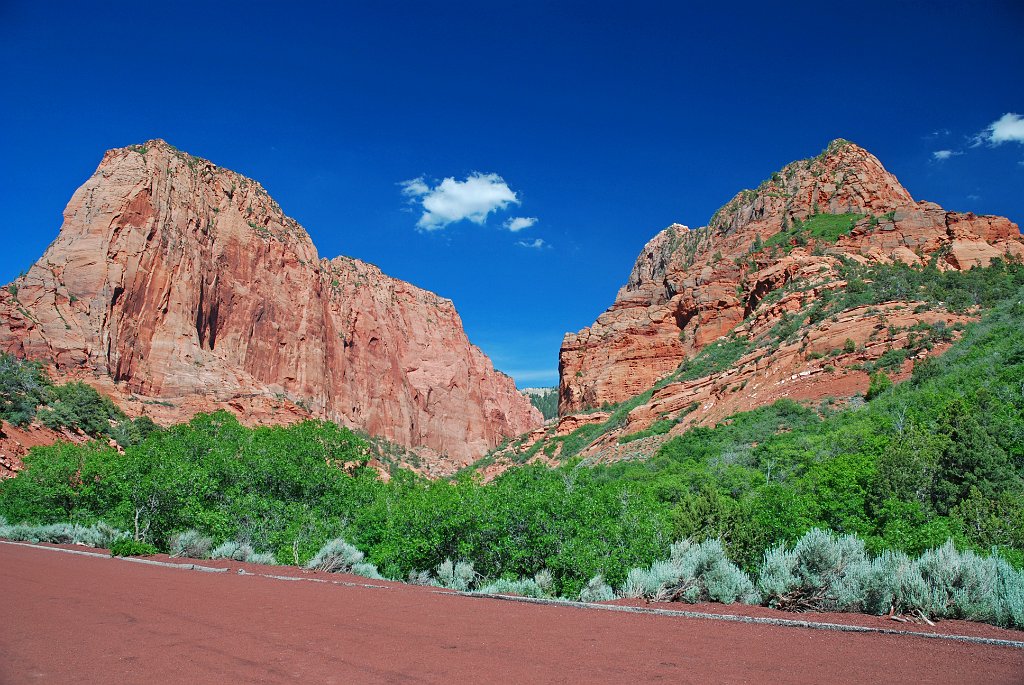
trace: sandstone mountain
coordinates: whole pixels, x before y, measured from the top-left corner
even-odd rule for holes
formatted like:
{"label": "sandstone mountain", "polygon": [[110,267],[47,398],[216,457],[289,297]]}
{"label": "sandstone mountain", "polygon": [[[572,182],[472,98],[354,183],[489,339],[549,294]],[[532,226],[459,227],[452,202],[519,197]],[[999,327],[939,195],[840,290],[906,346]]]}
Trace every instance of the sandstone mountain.
{"label": "sandstone mountain", "polygon": [[71,197],[59,235],[39,261],[0,294],[0,349],[22,357],[51,361],[57,377],[86,378],[116,399],[129,413],[146,413],[163,422],[182,421],[197,412],[226,406],[253,423],[277,423],[312,416],[329,419],[416,450],[431,474],[449,473],[511,436],[541,425],[541,415],[469,340],[451,301],[386,275],[372,265],[346,257],[321,259],[304,228],[288,217],[257,182],[156,140],[107,152],[94,175]]}
{"label": "sandstone mountain", "polygon": [[898,271],[883,301],[863,302],[848,292],[871,287],[872,269],[898,263],[946,271],[989,265],[994,258],[1021,259],[1024,246],[1018,227],[1006,218],[948,212],[931,202],[916,202],[874,156],[853,143],[837,139],[818,157],[790,163],[755,189],[740,192],[703,227],[693,230],[677,223],[658,233],[643,249],[613,305],[589,328],[565,336],[560,353],[560,423],[515,442],[496,459],[498,463],[562,457],[577,453],[597,459],[629,458],[651,453],[667,437],[786,397],[801,401],[849,398],[867,390],[870,370],[881,358],[895,377],[909,373],[913,357],[939,353],[973,315],[969,308],[920,301]]}

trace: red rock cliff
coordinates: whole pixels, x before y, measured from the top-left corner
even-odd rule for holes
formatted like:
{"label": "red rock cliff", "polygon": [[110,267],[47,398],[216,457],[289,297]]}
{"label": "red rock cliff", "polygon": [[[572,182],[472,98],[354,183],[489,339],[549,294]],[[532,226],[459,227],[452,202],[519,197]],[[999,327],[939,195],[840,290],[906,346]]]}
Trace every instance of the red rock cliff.
{"label": "red rock cliff", "polygon": [[[589,328],[565,335],[560,354],[560,415],[619,402],[644,392],[709,343],[738,328],[754,312],[767,294],[795,279],[825,278],[840,255],[863,262],[922,264],[937,256],[939,268],[962,269],[988,264],[994,257],[1020,257],[1024,251],[1018,226],[1004,218],[947,212],[934,203],[916,202],[874,156],[852,142],[836,140],[818,157],[791,163],[753,190],[742,191],[713,216],[708,226],[693,230],[676,223],[655,236],[643,249],[613,305]],[[818,214],[863,214],[850,233],[833,241],[815,241],[779,256],[752,249],[757,241],[765,241],[794,223]]]}
{"label": "red rock cliff", "polygon": [[229,404],[243,411],[252,398],[285,398],[319,415],[421,451],[434,460],[435,472],[449,471],[480,456],[503,439],[542,424],[540,414],[466,337],[453,302],[389,276],[369,264],[350,258],[321,259],[304,228],[288,217],[258,183],[158,141],[107,152],[95,173],[70,199],[59,236],[27,274],[0,295],[0,349],[22,356],[53,361],[59,374],[93,372],[124,399],[140,397],[160,405],[162,418],[182,420],[195,411]]}

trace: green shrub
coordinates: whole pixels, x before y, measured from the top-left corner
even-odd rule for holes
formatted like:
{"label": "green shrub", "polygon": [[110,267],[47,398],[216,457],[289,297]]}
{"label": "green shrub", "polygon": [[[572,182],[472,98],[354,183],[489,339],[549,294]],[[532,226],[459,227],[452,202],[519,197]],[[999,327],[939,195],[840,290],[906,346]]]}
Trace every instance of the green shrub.
{"label": "green shrub", "polygon": [[566,459],[576,455],[581,450],[589,445],[602,435],[613,428],[611,420],[601,424],[589,424],[581,426],[567,435],[562,440],[562,448],[560,454],[561,459]]}
{"label": "green shrub", "polygon": [[1000,626],[1018,629],[1024,629],[1024,571],[1016,569],[1003,559],[997,558],[994,562],[996,569],[996,580],[994,593],[996,602],[993,612],[992,622]]}
{"label": "green shrub", "polygon": [[618,439],[618,444],[624,444],[644,438],[656,435],[661,435],[667,433],[678,423],[673,420],[663,419],[657,421],[646,429],[628,435],[622,436]]}
{"label": "green shrub", "polygon": [[91,525],[87,526],[75,524],[72,536],[72,543],[98,548],[109,548],[112,543],[119,539],[127,537],[127,533],[110,526],[101,520]]}
{"label": "green shrub", "polygon": [[869,387],[864,399],[871,400],[881,395],[892,387],[892,381],[884,371],[876,371],[870,375]]}
{"label": "green shrub", "polygon": [[11,525],[6,525],[0,532],[4,538],[16,541],[35,542],[41,542],[39,534],[39,526],[34,526],[26,524],[13,524]]}
{"label": "green shrub", "polygon": [[140,443],[150,435],[162,429],[146,415],[132,419],[121,419],[109,426],[108,435],[112,438],[122,447],[128,447]]}
{"label": "green shrub", "polygon": [[895,372],[900,371],[904,362],[908,358],[908,353],[906,349],[895,349],[891,350],[887,350],[875,363],[876,368],[881,369],[886,369]]}
{"label": "green shrub", "polygon": [[123,557],[134,556],[151,556],[158,552],[157,548],[150,544],[128,538],[120,538],[112,543],[110,550],[111,556]]}
{"label": "green shrub", "polygon": [[962,552],[958,551],[950,540],[942,546],[925,552],[918,560],[917,565],[922,578],[929,591],[928,604],[922,608],[929,616],[960,618],[981,621],[991,621],[995,619],[1000,601],[997,592],[999,575],[997,566],[1002,560],[995,556],[981,557],[969,550]]}
{"label": "green shrub", "polygon": [[699,379],[730,368],[751,349],[751,341],[741,338],[733,338],[722,342],[718,342],[705,346],[693,359],[685,360],[675,372],[659,385],[664,385],[669,381],[673,382]]}
{"label": "green shrub", "polygon": [[38,410],[38,418],[46,426],[54,429],[65,428],[79,428],[92,437],[110,435],[111,423],[126,420],[124,415],[109,398],[99,394],[93,387],[81,382],[73,382],[67,384],[53,387],[48,398],[48,406]]}
{"label": "green shrub", "polygon": [[429,586],[435,585],[436,582],[429,571],[414,571],[409,572],[406,581],[407,583],[412,585]]}
{"label": "green shrub", "polygon": [[855,223],[865,215],[853,213],[845,214],[815,214],[803,222],[802,228],[809,233],[812,238],[821,242],[835,243],[841,235],[849,235]]}
{"label": "green shrub", "polygon": [[209,559],[225,559],[245,562],[256,552],[249,544],[231,540],[222,543],[213,549],[209,554]]}
{"label": "green shrub", "polygon": [[0,353],[0,417],[15,425],[25,426],[35,418],[38,405],[46,403],[52,389],[52,385],[41,364],[37,362],[19,359],[7,353]]}
{"label": "green shrub", "polygon": [[74,544],[80,527],[73,524],[65,523],[57,523],[36,527],[36,538],[41,542],[47,542],[55,544]]}
{"label": "green shrub", "polygon": [[648,568],[635,568],[629,571],[620,592],[623,597],[639,599],[644,598],[656,598],[662,595],[663,591],[679,579],[679,570],[669,561],[662,560],[653,562]]}
{"label": "green shrub", "polygon": [[529,394],[530,403],[539,410],[545,420],[549,420],[558,416],[558,404],[559,396],[557,388],[548,388],[545,392],[538,394]]}
{"label": "green shrub", "polygon": [[552,573],[549,569],[543,568],[536,573],[533,580],[545,596],[553,596],[554,592],[554,581]]}
{"label": "green shrub", "polygon": [[[850,213],[844,214],[827,214],[815,213],[803,221],[793,220],[790,225],[784,216],[780,231],[763,243],[764,247],[772,248],[781,247],[786,254],[791,251],[794,246],[805,246],[811,238],[820,243],[835,243],[841,236],[850,234],[855,224],[863,215]],[[816,212],[817,208],[811,207]]]}
{"label": "green shrub", "polygon": [[950,540],[943,545],[927,551],[914,561],[902,553],[886,551],[872,562],[871,578],[867,584],[866,609],[874,613],[913,613],[933,619],[958,618],[988,622],[1007,627],[1024,627],[1024,574],[995,554],[983,558],[970,550],[958,551]]}
{"label": "green shrub", "polygon": [[246,561],[249,563],[263,565],[268,565],[272,566],[278,564],[275,556],[270,553],[258,553],[258,552],[250,555]]}

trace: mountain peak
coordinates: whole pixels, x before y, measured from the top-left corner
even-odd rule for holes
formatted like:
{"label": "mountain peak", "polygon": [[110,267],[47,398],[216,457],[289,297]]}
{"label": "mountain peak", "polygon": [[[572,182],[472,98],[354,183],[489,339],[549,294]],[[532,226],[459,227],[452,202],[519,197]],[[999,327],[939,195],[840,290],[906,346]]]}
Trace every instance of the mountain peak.
{"label": "mountain peak", "polygon": [[707,226],[714,232],[729,235],[755,221],[786,221],[801,220],[818,213],[843,213],[882,214],[914,202],[910,194],[873,154],[858,145],[842,138],[836,138],[817,156],[791,162],[765,180],[754,190],[742,190],[712,216]]}
{"label": "mountain peak", "polygon": [[142,146],[147,147],[163,148],[173,150],[179,149],[170,144],[165,140],[161,138],[155,138],[145,142]]}
{"label": "mountain peak", "polygon": [[[747,340],[754,318],[774,325],[782,314],[805,310],[823,289],[842,287],[841,266],[846,259],[862,264],[903,264],[962,270],[988,265],[994,258],[1013,259],[1024,257],[1024,244],[1017,226],[1005,218],[947,212],[934,203],[917,202],[869,151],[845,139],[832,141],[819,155],[787,164],[753,190],[743,190],[716,213],[707,226],[690,231],[676,224],[662,231],[644,246],[613,305],[591,327],[565,335],[560,355],[560,406],[563,413],[620,402],[644,392],[726,334]],[[743,394],[735,391],[704,399],[706,408],[718,407],[711,416],[724,419],[723,407],[735,409]],[[787,293],[788,283],[806,283],[804,294]],[[797,357],[775,365],[782,370]],[[781,383],[786,376],[773,377],[770,384]]]}

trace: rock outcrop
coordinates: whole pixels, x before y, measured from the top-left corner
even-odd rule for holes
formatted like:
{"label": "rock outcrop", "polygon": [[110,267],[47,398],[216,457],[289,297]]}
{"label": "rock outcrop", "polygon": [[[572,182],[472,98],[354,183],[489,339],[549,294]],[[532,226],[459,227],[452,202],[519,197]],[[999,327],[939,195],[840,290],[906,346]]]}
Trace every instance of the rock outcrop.
{"label": "rock outcrop", "polygon": [[[834,275],[838,256],[866,263],[924,264],[934,259],[940,269],[961,269],[988,265],[993,258],[1024,256],[1024,246],[1017,226],[1006,218],[949,212],[930,202],[916,202],[874,156],[852,142],[836,140],[817,158],[790,163],[755,190],[743,190],[713,216],[708,226],[693,230],[675,223],[654,237],[643,249],[613,305],[589,328],[565,336],[560,353],[560,415],[620,402],[642,393],[713,341],[743,325],[768,294],[793,281],[813,275]],[[778,234],[826,215],[848,215],[853,229],[832,239],[794,236],[802,245],[777,240],[775,251],[759,248]]]}
{"label": "rock outcrop", "polygon": [[503,439],[541,425],[541,415],[466,337],[452,301],[383,274],[377,267],[352,258],[321,259],[304,228],[288,217],[258,183],[157,140],[107,152],[94,175],[71,197],[58,238],[30,270],[0,294],[0,350],[52,362],[58,376],[91,377],[126,405],[170,421],[182,421],[197,411],[225,407],[245,416],[252,409],[264,424],[308,415],[330,419],[416,450],[433,473],[448,473],[480,456]]}
{"label": "rock outcrop", "polygon": [[87,442],[90,438],[81,431],[72,431],[68,429],[54,430],[37,423],[26,426],[16,426],[4,421],[0,421],[0,480],[14,476],[24,468],[23,458],[32,447],[50,445],[62,441],[80,444]]}

